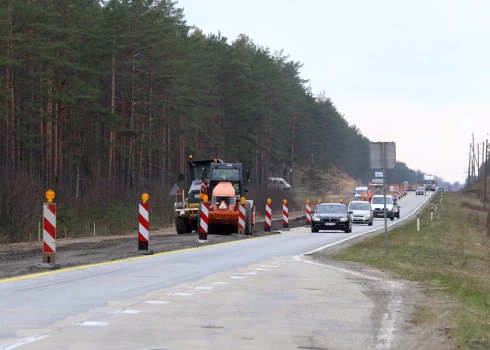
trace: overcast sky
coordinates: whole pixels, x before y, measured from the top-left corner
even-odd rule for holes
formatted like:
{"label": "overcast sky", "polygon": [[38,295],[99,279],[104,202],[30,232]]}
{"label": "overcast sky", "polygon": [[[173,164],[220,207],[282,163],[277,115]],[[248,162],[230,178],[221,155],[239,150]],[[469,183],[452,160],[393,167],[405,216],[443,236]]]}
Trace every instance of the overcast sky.
{"label": "overcast sky", "polygon": [[449,181],[464,181],[468,160],[468,147],[473,132],[477,141],[484,141],[490,131],[490,0],[415,0],[409,1],[377,0],[205,0],[178,0],[178,6],[183,7],[189,25],[195,25],[207,33],[221,33],[232,42],[241,32],[247,35],[257,44],[275,50],[284,49],[291,59],[303,63],[302,77],[309,80],[315,93],[325,91],[349,123],[356,124],[371,141],[394,141],[397,145],[397,160],[405,162],[409,167],[438,175]]}

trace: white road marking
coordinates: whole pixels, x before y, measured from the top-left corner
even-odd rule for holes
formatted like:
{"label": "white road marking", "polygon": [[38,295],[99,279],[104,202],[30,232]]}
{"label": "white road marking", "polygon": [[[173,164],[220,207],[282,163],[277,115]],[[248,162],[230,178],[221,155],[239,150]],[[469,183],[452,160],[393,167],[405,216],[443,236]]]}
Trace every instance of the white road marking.
{"label": "white road marking", "polygon": [[143,313],[143,311],[141,310],[119,310],[112,312],[107,312],[110,314],[132,314],[134,315]]}
{"label": "white road marking", "polygon": [[191,296],[194,294],[190,293],[167,293],[167,295],[182,296]]}
{"label": "white road marking", "polygon": [[252,270],[265,271],[269,271],[269,269],[257,268],[249,268]]}
{"label": "white road marking", "polygon": [[[402,283],[382,279],[370,276],[350,270],[327,265],[310,261],[304,260],[300,257],[307,255],[310,255],[314,253],[342,243],[351,239],[370,233],[385,229],[382,227],[375,229],[358,234],[352,236],[324,246],[314,250],[295,256],[294,259],[301,262],[321,266],[353,275],[366,279],[388,283],[393,291],[393,296],[387,306],[387,313],[384,313],[377,339],[376,349],[391,349],[394,340],[397,317],[397,312],[402,304],[402,298],[400,294],[397,290],[403,287]],[[417,207],[412,213],[392,224],[388,225],[388,228],[402,221],[406,220],[418,211],[430,198],[432,194],[430,194],[424,202]]]}
{"label": "white road marking", "polygon": [[169,302],[170,301],[156,300],[151,300],[147,301],[144,301],[144,303],[149,304],[168,304]]}
{"label": "white road marking", "polygon": [[42,335],[44,336],[35,336],[27,338],[24,338],[8,344],[2,345],[0,345],[0,350],[12,350],[24,345],[25,345],[41,340],[48,337],[47,335]]}
{"label": "white road marking", "polygon": [[243,279],[246,277],[238,276],[231,276],[228,278],[235,279]]}
{"label": "white road marking", "polygon": [[244,273],[240,273],[242,274],[251,275],[255,275],[259,273],[255,272],[246,272]]}
{"label": "white road marking", "polygon": [[271,265],[261,265],[260,266],[264,267],[268,267],[277,268],[281,266]]}
{"label": "white road marking", "polygon": [[229,282],[213,282],[213,284],[224,285],[229,284]]}
{"label": "white road marking", "polygon": [[210,290],[214,288],[212,287],[189,287],[190,289],[203,290]]}
{"label": "white road marking", "polygon": [[106,326],[110,323],[107,322],[91,321],[84,321],[86,322],[78,323],[75,325],[84,326]]}

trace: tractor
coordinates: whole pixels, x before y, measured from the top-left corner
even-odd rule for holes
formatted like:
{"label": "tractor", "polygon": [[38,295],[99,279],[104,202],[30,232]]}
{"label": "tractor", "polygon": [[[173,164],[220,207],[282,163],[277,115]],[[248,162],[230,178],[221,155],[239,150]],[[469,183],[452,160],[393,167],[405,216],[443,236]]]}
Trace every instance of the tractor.
{"label": "tractor", "polygon": [[[248,190],[244,188],[242,163],[214,163],[210,165],[209,187],[211,196],[210,201],[210,207],[208,221],[208,233],[226,233],[230,234],[237,231],[238,227],[239,209],[239,201]],[[245,200],[245,235],[252,235],[253,227],[255,223],[255,208],[253,200]]]}
{"label": "tractor", "polygon": [[[190,233],[194,231],[198,231],[198,210],[201,201],[199,197],[201,183],[204,178],[208,178],[211,165],[219,163],[225,163],[220,159],[194,161],[191,154],[188,163],[188,175],[190,182],[190,187],[186,198],[184,198],[184,194],[182,190],[182,201],[174,204],[175,213],[174,217],[176,229],[178,234]],[[182,174],[181,178],[185,178]]]}

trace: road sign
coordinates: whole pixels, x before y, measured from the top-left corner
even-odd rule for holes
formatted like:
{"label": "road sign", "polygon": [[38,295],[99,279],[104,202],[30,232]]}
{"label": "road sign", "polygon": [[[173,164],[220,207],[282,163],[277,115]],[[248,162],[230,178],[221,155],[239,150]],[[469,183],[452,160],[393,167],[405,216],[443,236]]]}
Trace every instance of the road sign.
{"label": "road sign", "polygon": [[175,196],[181,193],[177,192],[181,190],[180,189],[179,186],[175,183],[171,190],[170,194],[168,195],[173,196]]}
{"label": "road sign", "polygon": [[383,185],[384,179],[383,177],[379,178],[373,178],[371,183],[374,185]]}
{"label": "road sign", "polygon": [[[393,142],[371,142],[369,150],[370,150],[370,169],[391,169],[395,168],[396,162],[396,144]],[[384,167],[383,164],[383,147],[384,149]]]}

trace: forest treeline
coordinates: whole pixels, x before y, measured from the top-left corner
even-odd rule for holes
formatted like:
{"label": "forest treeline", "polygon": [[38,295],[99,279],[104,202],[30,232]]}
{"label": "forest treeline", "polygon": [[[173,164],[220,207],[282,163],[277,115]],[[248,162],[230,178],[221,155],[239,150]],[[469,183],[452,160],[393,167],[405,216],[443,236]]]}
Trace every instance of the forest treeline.
{"label": "forest treeline", "polygon": [[[0,92],[0,135],[2,195],[4,203],[0,205],[0,235],[15,241],[37,222],[39,198],[48,187],[57,191],[59,202],[66,206],[60,225],[69,230],[80,217],[102,217],[107,222],[108,209],[121,213],[114,221],[114,226],[126,217],[125,203],[133,194],[151,190],[165,203],[169,188],[186,170],[187,156],[192,153],[194,159],[213,158],[242,162],[251,171],[253,183],[261,187],[269,176],[283,176],[292,165],[313,162],[324,168],[335,166],[357,179],[368,181],[372,173],[369,167],[368,140],[355,125],[350,125],[327,96],[313,94],[306,81],[300,77],[301,63],[291,60],[282,52],[273,52],[256,44],[244,34],[230,42],[219,34],[206,35],[186,22],[183,11],[175,1],[139,0],[5,0],[0,3],[0,40],[4,53],[0,58],[3,86]],[[392,172],[391,182],[414,181],[420,174],[402,164]],[[5,204],[6,200],[18,201],[23,197],[27,203],[18,204],[22,219],[17,218],[14,209]]]}

